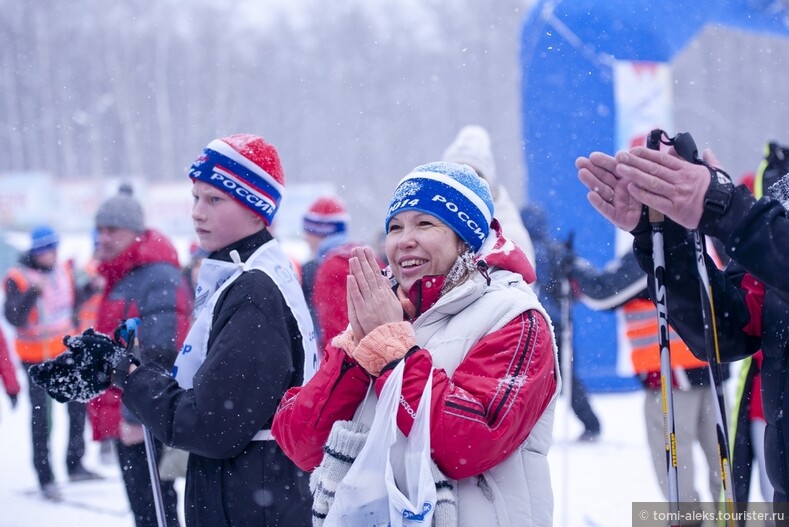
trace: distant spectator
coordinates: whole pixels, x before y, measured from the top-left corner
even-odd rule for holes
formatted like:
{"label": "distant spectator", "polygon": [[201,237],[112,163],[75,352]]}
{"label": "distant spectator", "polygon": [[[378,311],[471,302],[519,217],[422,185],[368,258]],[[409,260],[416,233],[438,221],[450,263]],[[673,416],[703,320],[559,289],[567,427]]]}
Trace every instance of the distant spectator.
{"label": "distant spectator", "polygon": [[[171,367],[190,324],[191,296],[181,273],[176,250],[170,241],[158,231],[146,228],[143,207],[126,186],[117,194],[102,203],[95,215],[95,223],[98,234],[96,253],[99,274],[106,280],[106,288],[102,297],[95,328],[102,333],[111,334],[121,321],[129,317],[139,317],[142,321],[138,332],[141,354],[155,358],[164,365]],[[114,387],[90,402],[100,417],[101,438],[114,438],[127,495],[138,527],[155,527],[157,523],[141,422],[135,415],[120,403],[120,390]],[[168,525],[178,526],[177,495],[172,481],[162,480],[161,486]],[[158,457],[163,453],[163,444],[155,440]]]}
{"label": "distant spectator", "polygon": [[464,164],[471,166],[479,176],[487,181],[490,187],[494,202],[495,216],[502,228],[504,237],[512,241],[522,249],[532,264],[535,260],[535,252],[529,232],[522,222],[518,209],[510,197],[505,187],[497,182],[496,166],[491,147],[491,140],[486,129],[476,125],[468,125],[461,129],[452,143],[448,146],[443,155],[443,160]]}
{"label": "distant spectator", "polygon": [[[665,412],[660,363],[659,329],[657,310],[648,293],[646,273],[642,271],[633,252],[627,251],[600,270],[595,268],[589,263],[579,259],[570,274],[580,293],[579,299],[592,309],[602,310],[621,308],[624,320],[625,336],[630,349],[632,367],[645,388],[644,419],[655,474],[665,497],[669,498],[666,458],[665,427]],[[696,474],[701,468],[694,455],[695,444],[700,447],[707,464],[706,479],[711,497],[716,500],[720,491],[720,461],[715,430],[714,393],[709,384],[709,373],[705,363],[696,357],[669,325],[674,422],[678,463],[678,480],[680,508],[683,513],[700,514],[703,509],[696,483]],[[728,364],[721,364],[723,380],[729,378]]]}
{"label": "distant spectator", "polygon": [[348,272],[348,262],[351,256],[351,249],[361,245],[349,239],[347,233],[350,218],[340,198],[324,196],[317,199],[309,208],[303,219],[303,227],[306,238],[314,254],[314,258],[303,266],[302,271],[303,279],[302,286],[318,335],[319,350],[323,350],[326,343],[348,327],[348,319],[346,301],[346,283]]}
{"label": "distant spectator", "polygon": [[[61,336],[75,332],[74,317],[76,290],[72,266],[64,263],[58,263],[58,248],[60,240],[58,233],[49,226],[39,226],[32,231],[30,249],[21,256],[17,267],[10,269],[5,280],[5,315],[8,322],[16,328],[16,352],[26,371],[31,366],[56,356],[65,351]],[[42,493],[46,499],[58,501],[62,498],[51,467],[49,451],[51,400],[43,389],[29,381],[28,385],[31,407],[31,422],[33,461]],[[84,403],[70,401],[68,405],[69,423],[68,447],[66,457],[67,470],[71,481],[99,479],[99,475],[86,469],[82,462],[85,452],[84,433],[86,418],[86,408]]]}
{"label": "distant spectator", "polygon": [[188,264],[184,267],[183,272],[185,278],[189,286],[192,296],[194,296],[195,288],[203,259],[208,256],[208,252],[201,248],[198,243],[192,243],[189,252],[190,259]]}
{"label": "distant spectator", "polygon": [[[536,255],[534,264],[537,272],[536,290],[539,299],[551,318],[559,352],[559,361],[567,360],[567,354],[572,361],[572,320],[565,321],[562,312],[563,302],[570,302],[570,310],[575,299],[571,291],[563,292],[563,282],[570,280],[570,266],[574,258],[571,248],[551,236],[548,229],[548,220],[544,209],[536,203],[530,203],[522,209],[521,216],[532,236]],[[579,376],[572,372],[570,383],[571,408],[585,428],[578,441],[591,442],[598,440],[601,433],[601,424],[590,403],[586,389]],[[569,331],[570,349],[567,349],[564,331]],[[569,323],[571,327],[565,328],[565,322]]]}

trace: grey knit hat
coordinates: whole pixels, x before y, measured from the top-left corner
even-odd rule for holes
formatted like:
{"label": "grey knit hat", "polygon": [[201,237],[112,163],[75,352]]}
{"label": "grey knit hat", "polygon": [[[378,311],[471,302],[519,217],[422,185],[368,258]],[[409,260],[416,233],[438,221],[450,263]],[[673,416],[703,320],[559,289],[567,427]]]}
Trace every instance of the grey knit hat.
{"label": "grey knit hat", "polygon": [[96,228],[110,227],[127,229],[136,232],[141,232],[145,231],[145,225],[143,209],[139,202],[133,197],[129,189],[125,187],[120,190],[118,195],[112,197],[105,201],[99,208],[96,214],[95,221]]}

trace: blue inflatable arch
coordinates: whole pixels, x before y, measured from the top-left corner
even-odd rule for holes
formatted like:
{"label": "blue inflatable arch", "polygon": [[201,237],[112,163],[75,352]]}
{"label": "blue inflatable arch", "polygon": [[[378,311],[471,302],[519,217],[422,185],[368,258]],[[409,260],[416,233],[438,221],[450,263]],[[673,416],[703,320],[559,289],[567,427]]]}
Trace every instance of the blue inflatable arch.
{"label": "blue inflatable arch", "polygon": [[[763,1],[761,9],[753,0],[697,0],[693,2],[658,2],[643,0],[539,0],[524,22],[521,42],[523,122],[529,200],[546,205],[555,237],[565,240],[573,232],[576,251],[599,267],[614,257],[615,229],[594,211],[586,200],[586,189],[578,182],[574,161],[576,157],[597,150],[615,152],[615,113],[612,64],[615,60],[669,62],[707,25],[714,24],[756,32],[789,35],[781,15],[767,13],[767,7],[776,3]],[[618,377],[616,371],[616,327],[614,314],[591,311],[583,306],[575,306],[574,313],[576,370],[591,391],[621,391],[641,387],[633,377]]]}

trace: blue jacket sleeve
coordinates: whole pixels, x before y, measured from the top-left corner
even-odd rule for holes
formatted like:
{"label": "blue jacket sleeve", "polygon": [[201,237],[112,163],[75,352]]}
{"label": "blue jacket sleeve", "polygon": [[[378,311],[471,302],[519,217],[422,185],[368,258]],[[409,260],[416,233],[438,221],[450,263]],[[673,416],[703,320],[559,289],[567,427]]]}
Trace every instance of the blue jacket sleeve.
{"label": "blue jacket sleeve", "polygon": [[182,319],[188,320],[190,316],[186,300],[186,285],[179,270],[170,264],[155,264],[145,268],[145,275],[140,282],[143,288],[138,305],[141,322],[138,332],[142,362],[158,362],[166,369],[172,368],[179,348],[178,329],[183,324]]}
{"label": "blue jacket sleeve", "polygon": [[573,267],[570,275],[580,292],[579,300],[592,309],[603,310],[616,308],[640,294],[644,293],[647,287],[647,275],[642,271],[634,254],[631,250],[623,255],[611,265],[601,270],[595,268],[587,262],[578,262]]}

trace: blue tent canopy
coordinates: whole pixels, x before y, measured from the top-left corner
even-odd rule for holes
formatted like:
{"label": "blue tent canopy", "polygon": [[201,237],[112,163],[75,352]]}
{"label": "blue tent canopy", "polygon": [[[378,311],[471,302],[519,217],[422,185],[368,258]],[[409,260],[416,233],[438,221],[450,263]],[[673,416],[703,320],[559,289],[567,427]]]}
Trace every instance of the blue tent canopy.
{"label": "blue tent canopy", "polygon": [[[540,0],[530,12],[523,26],[521,52],[522,72],[523,125],[529,200],[549,206],[550,221],[555,238],[566,239],[573,233],[576,252],[599,267],[614,257],[615,229],[594,211],[586,200],[586,189],[578,181],[574,162],[577,157],[598,150],[612,153],[615,149],[615,113],[612,64],[616,60],[670,62],[706,25],[715,24],[761,33],[789,35],[783,12],[774,12],[775,2],[701,0],[683,5],[642,0]],[[574,308],[575,334],[575,356],[577,371],[592,391],[614,391],[638,388],[635,379],[618,377],[616,373],[616,328],[614,314],[591,311],[581,305]]]}

